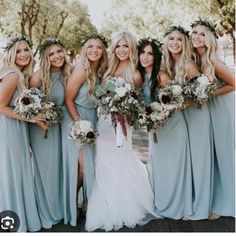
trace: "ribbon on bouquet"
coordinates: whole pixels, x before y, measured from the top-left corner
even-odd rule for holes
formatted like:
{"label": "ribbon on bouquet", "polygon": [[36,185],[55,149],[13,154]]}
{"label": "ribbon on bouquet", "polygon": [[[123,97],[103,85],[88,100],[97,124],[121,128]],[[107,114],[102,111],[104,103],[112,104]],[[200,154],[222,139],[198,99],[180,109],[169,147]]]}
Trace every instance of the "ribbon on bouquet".
{"label": "ribbon on bouquet", "polygon": [[116,138],[116,143],[117,147],[121,147],[123,146],[124,138],[128,139],[127,138],[127,129],[126,125],[125,116],[123,114],[119,114],[115,116],[113,116],[113,123],[115,128]]}

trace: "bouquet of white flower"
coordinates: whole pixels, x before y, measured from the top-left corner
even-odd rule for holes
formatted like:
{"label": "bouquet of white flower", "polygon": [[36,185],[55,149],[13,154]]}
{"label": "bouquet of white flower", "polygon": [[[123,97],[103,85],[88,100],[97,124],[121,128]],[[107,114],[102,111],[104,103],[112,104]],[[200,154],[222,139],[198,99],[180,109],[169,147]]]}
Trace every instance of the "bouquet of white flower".
{"label": "bouquet of white flower", "polygon": [[[55,103],[47,101],[46,102],[42,102],[42,111],[40,111],[44,114],[46,122],[49,126],[53,126],[51,125],[56,124],[62,122],[63,118],[63,115],[62,108],[58,106]],[[48,138],[47,137],[48,130],[45,130],[44,138]]]}
{"label": "bouquet of white flower", "polygon": [[158,99],[161,105],[171,112],[175,111],[176,110],[182,106],[184,102],[184,97],[182,94],[182,88],[180,85],[174,84],[172,84],[165,87],[159,89],[158,94]]}
{"label": "bouquet of white flower", "polygon": [[108,80],[106,84],[102,86],[99,86],[96,90],[96,102],[101,111],[102,114],[107,115],[117,115],[122,114],[126,116],[128,124],[132,126],[135,122],[138,115],[142,109],[143,105],[142,99],[140,94],[133,88],[132,88],[131,84],[126,82],[123,78],[119,77],[117,78],[115,77],[109,80]]}
{"label": "bouquet of white flower", "polygon": [[193,101],[201,105],[207,101],[214,93],[216,90],[216,84],[214,80],[209,79],[206,75],[202,74],[198,76],[191,80],[189,80],[183,88],[183,94],[186,100]]}
{"label": "bouquet of white flower", "polygon": [[39,89],[35,88],[30,88],[32,89],[26,89],[16,98],[15,103],[15,107],[14,109],[15,113],[19,114],[21,117],[27,120],[29,120],[33,118],[35,116],[41,111],[42,107],[41,101],[44,96],[44,95]]}
{"label": "bouquet of white flower", "polygon": [[141,96],[138,91],[133,88],[130,83],[126,82],[123,78],[119,77],[114,77],[109,79],[105,85],[99,86],[96,90],[96,102],[100,110],[103,115],[111,115],[113,125],[115,129],[117,137],[117,146],[123,146],[123,135],[127,138],[127,129],[126,125],[137,127],[138,126],[138,122],[137,118],[143,108],[144,104]]}
{"label": "bouquet of white flower", "polygon": [[157,143],[157,137],[156,133],[168,119],[170,117],[171,113],[164,105],[158,102],[153,102],[148,105],[145,106],[143,113],[139,115],[138,120],[138,121],[141,127],[142,126],[147,127],[147,132],[152,131],[153,133],[153,142],[156,143]]}
{"label": "bouquet of white flower", "polygon": [[69,133],[69,139],[71,139],[74,141],[79,141],[81,145],[95,143],[96,139],[97,135],[98,137],[98,132],[96,128],[95,130],[91,122],[87,120],[79,120],[77,121],[72,121],[69,125],[70,130]]}

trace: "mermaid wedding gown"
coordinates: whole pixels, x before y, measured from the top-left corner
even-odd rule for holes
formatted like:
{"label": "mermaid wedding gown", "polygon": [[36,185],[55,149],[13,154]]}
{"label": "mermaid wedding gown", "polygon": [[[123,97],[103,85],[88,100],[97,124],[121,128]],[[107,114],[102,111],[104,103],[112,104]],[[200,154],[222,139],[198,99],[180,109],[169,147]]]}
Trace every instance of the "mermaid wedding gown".
{"label": "mermaid wedding gown", "polygon": [[128,130],[127,139],[124,136],[123,146],[118,147],[115,131],[112,125],[111,118],[101,115],[98,124],[99,135],[96,144],[95,173],[95,178],[92,190],[91,196],[88,200],[88,205],[85,229],[88,231],[93,231],[97,229],[102,229],[106,231],[117,230],[123,226],[134,228],[136,224],[142,224],[142,220],[148,213],[152,214],[154,207],[154,199],[145,166],[132,152],[132,136],[131,129]]}

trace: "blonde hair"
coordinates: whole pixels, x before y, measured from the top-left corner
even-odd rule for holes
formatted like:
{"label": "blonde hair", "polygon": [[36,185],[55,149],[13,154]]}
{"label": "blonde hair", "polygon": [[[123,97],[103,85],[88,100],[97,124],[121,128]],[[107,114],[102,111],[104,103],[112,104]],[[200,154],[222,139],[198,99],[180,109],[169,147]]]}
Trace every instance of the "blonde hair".
{"label": "blonde hair", "polygon": [[122,73],[121,76],[128,82],[132,84],[134,84],[134,77],[136,65],[138,61],[137,45],[136,40],[132,34],[130,32],[126,31],[116,33],[113,37],[110,49],[109,62],[108,70],[106,72],[104,76],[104,81],[106,81],[109,77],[114,75],[116,70],[119,63],[119,59],[117,57],[115,52],[117,44],[118,44],[120,40],[124,39],[127,41],[130,51],[129,60],[130,60],[129,64]]}
{"label": "blonde hair", "polygon": [[[204,27],[205,31],[205,44],[206,50],[202,56],[200,58],[200,56],[195,48],[193,48],[193,53],[195,61],[198,65],[202,73],[203,73],[215,79],[216,79],[215,72],[215,63],[217,59],[216,51],[217,49],[217,43],[215,35],[207,27],[203,25],[199,24],[200,26]],[[192,29],[194,30],[198,25],[197,25]]]}
{"label": "blonde hair", "polygon": [[[173,80],[179,84],[182,85],[186,83],[187,73],[187,69],[186,71],[187,66],[191,61],[191,45],[187,36],[179,31],[176,30],[169,33],[165,38],[163,49],[164,54],[163,52],[164,60],[163,65],[164,69]],[[172,32],[176,32],[174,31],[178,32],[181,35],[183,40],[182,43],[182,51],[177,61],[175,62],[172,56],[170,51],[168,49],[168,41]]]}
{"label": "blonde hair", "polygon": [[51,47],[56,45],[57,46],[64,52],[65,61],[63,67],[62,65],[62,70],[61,70],[64,76],[63,77],[63,84],[65,88],[70,74],[71,74],[72,66],[70,62],[69,58],[66,54],[65,48],[63,48],[60,44],[54,43],[56,44],[52,44],[41,52],[40,57],[40,70],[39,68],[40,74],[40,79],[42,83],[42,87],[48,99],[50,97],[52,80],[51,79],[51,70],[50,72],[51,66],[50,58],[49,56]]}
{"label": "blonde hair", "polygon": [[[84,65],[86,74],[86,80],[88,83],[88,87],[89,87],[88,91],[88,95],[91,96],[93,94],[94,94],[96,83],[96,75],[100,78],[102,78],[107,68],[108,62],[108,58],[105,45],[104,44],[101,39],[97,38],[90,38],[90,39],[86,41],[81,50],[81,52],[79,62],[80,63]],[[87,56],[87,49],[89,44],[91,40],[98,40],[100,43],[103,51],[101,59],[99,61],[98,69],[96,73],[92,70],[92,66]]]}
{"label": "blonde hair", "polygon": [[[26,88],[28,88],[29,82],[28,84],[29,79],[32,75],[33,74],[34,60],[33,54],[31,49],[27,42],[25,40],[21,40],[14,43],[12,47],[6,51],[3,61],[3,65],[1,69],[1,72],[13,71],[19,76],[19,80],[17,84],[17,89],[18,87],[19,91],[23,91]],[[21,70],[19,68],[16,64],[16,60],[17,52],[18,48],[21,43],[25,43],[29,51],[30,56],[31,58],[29,64],[27,65]]]}

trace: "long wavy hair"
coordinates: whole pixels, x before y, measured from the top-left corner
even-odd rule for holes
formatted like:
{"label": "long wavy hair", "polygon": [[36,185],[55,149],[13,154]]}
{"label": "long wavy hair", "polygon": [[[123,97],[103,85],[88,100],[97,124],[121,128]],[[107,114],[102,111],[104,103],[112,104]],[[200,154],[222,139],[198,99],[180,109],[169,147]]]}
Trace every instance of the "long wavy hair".
{"label": "long wavy hair", "polygon": [[[108,58],[106,48],[104,44],[101,39],[97,38],[91,38],[85,42],[81,50],[80,59],[79,58],[79,63],[81,63],[84,65],[86,73],[86,79],[88,83],[89,88],[88,90],[88,94],[90,97],[93,93],[94,94],[96,83],[96,76],[97,76],[101,79],[107,69],[108,63]],[[100,58],[98,69],[96,73],[92,70],[92,66],[87,56],[87,51],[89,43],[94,39],[99,41],[101,45],[103,51],[101,59]]]}
{"label": "long wavy hair", "polygon": [[[7,50],[6,50],[3,61],[3,64],[0,70],[4,74],[9,71],[13,71],[19,76],[19,80],[17,84],[17,88],[21,91],[29,86],[29,79],[32,75],[33,74],[34,60],[33,54],[31,49],[28,43],[24,40],[20,40],[20,41],[15,42],[11,48]],[[28,49],[31,57],[29,64],[27,65],[21,70],[19,68],[16,64],[16,58],[18,46],[23,42],[24,42]]]}
{"label": "long wavy hair", "polygon": [[[163,50],[164,54],[164,64],[163,62],[164,69],[171,78],[176,82],[181,85],[182,85],[187,82],[186,81],[187,77],[187,73],[186,66],[192,61],[191,56],[191,45],[188,37],[184,34],[179,31],[176,30],[171,32],[165,37],[164,42]],[[179,33],[182,37],[182,51],[178,59],[179,60],[175,62],[169,50],[168,49],[168,42],[172,32],[176,32],[175,31]]]}
{"label": "long wavy hair", "polygon": [[[202,56],[199,55],[196,48],[193,48],[193,54],[195,62],[196,62],[200,69],[202,73],[206,74],[211,77],[215,79],[216,79],[215,72],[215,65],[214,67],[217,57],[216,53],[217,49],[217,43],[216,38],[214,34],[209,28],[204,25],[198,24],[198,25],[202,26],[205,30],[205,44],[206,50]],[[195,27],[191,30],[194,30],[195,29],[197,25],[195,25]]]}
{"label": "long wavy hair", "polygon": [[[153,54],[153,63],[150,81],[151,81],[150,89],[151,95],[151,99],[154,99],[155,93],[156,88],[159,86],[160,82],[160,80],[159,73],[162,60],[162,54],[159,48],[154,42],[146,40],[147,41],[143,41],[138,47],[138,59],[146,46],[150,46],[152,48]],[[138,66],[137,67],[141,74],[143,82],[144,80],[145,68],[142,66],[139,58],[138,62]]]}
{"label": "long wavy hair", "polygon": [[51,47],[55,45],[59,47],[64,53],[65,57],[65,61],[61,69],[61,70],[63,73],[63,84],[65,88],[67,83],[69,75],[71,74],[72,66],[70,62],[69,58],[66,54],[66,50],[60,44],[54,43],[56,44],[52,44],[48,47],[43,50],[42,51],[40,55],[40,70],[39,68],[40,74],[40,79],[42,83],[42,87],[47,98],[49,98],[51,93],[51,87],[52,83],[51,76],[51,65],[50,58],[49,56]]}
{"label": "long wavy hair", "polygon": [[130,61],[128,65],[124,70],[120,76],[124,78],[128,82],[134,85],[134,75],[136,67],[137,61],[137,45],[136,40],[132,34],[130,32],[126,31],[122,31],[115,34],[112,38],[111,46],[110,48],[109,63],[107,71],[106,71],[104,76],[103,81],[106,81],[110,76],[114,76],[115,73],[118,65],[120,61],[117,57],[115,52],[117,44],[118,44],[120,40],[124,39],[127,41],[130,51],[129,59]]}

